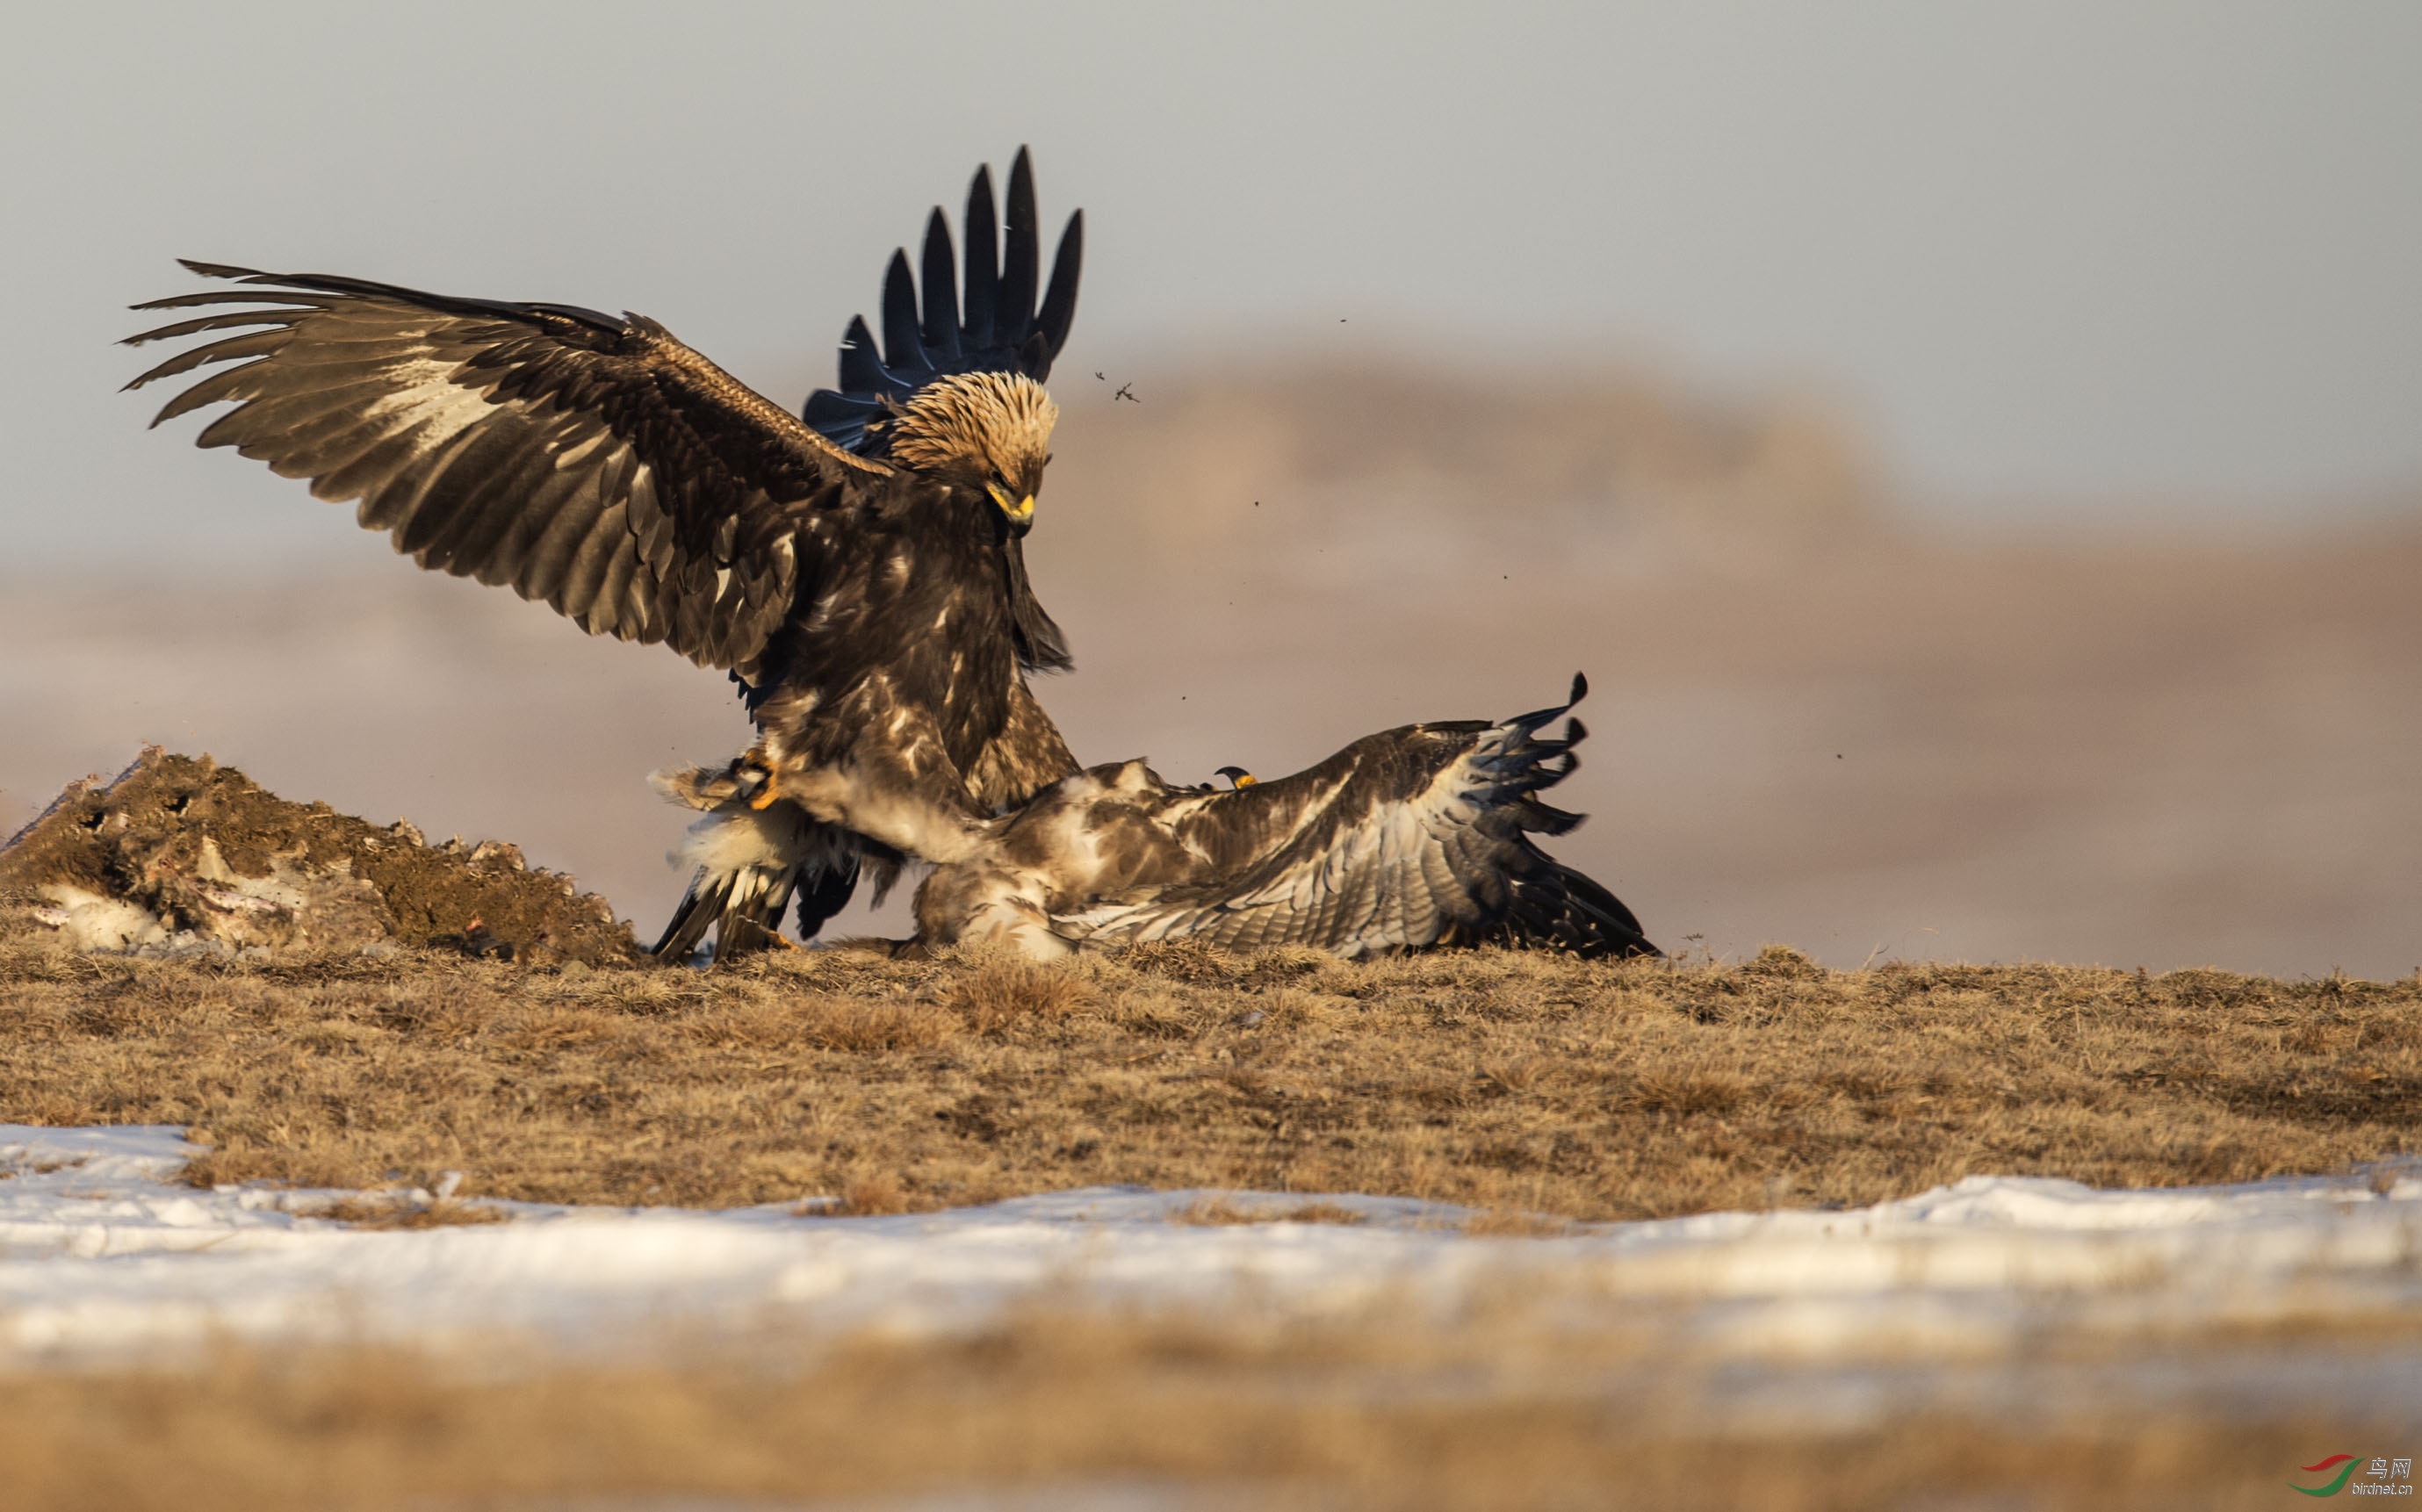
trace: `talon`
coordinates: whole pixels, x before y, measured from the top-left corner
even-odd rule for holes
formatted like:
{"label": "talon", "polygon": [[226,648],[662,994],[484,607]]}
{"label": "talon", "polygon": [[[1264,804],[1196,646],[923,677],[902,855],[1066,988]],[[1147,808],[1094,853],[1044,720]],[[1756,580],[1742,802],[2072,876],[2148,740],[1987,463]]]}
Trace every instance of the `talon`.
{"label": "talon", "polygon": [[761,811],[774,803],[779,796],[776,769],[772,765],[752,754],[741,759],[734,764],[762,773],[763,787],[747,800],[748,809]]}

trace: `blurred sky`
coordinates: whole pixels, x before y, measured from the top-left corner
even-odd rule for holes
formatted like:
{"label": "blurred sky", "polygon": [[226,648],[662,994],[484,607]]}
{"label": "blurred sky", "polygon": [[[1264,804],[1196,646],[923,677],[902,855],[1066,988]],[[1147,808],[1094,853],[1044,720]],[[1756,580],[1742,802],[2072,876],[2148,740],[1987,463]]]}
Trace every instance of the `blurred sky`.
{"label": "blurred sky", "polygon": [[0,409],[13,478],[0,503],[0,573],[363,552],[346,519],[246,463],[140,431],[150,405],[111,390],[139,368],[124,304],[187,287],[174,255],[645,311],[788,403],[876,289],[883,261],[937,199],[957,202],[973,164],[1033,144],[1047,221],[1085,205],[1092,240],[1077,336],[1062,375],[1112,367],[1140,386],[1210,349],[1425,351],[1519,380],[1532,360],[1640,357],[1712,386],[1817,384],[1843,394],[1918,507],[1962,518],[2031,509],[2322,510],[2422,483],[2422,5],[2383,4],[1806,4],[1276,6],[349,5],[33,6],[11,14],[0,73],[12,346]]}

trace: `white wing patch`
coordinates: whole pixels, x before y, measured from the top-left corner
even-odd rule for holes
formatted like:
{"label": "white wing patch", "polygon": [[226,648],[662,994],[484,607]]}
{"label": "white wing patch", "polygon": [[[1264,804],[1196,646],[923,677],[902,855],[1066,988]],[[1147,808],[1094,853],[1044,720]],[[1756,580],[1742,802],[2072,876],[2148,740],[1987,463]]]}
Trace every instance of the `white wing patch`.
{"label": "white wing patch", "polygon": [[460,363],[432,358],[389,363],[383,370],[385,380],[396,386],[395,390],[377,399],[361,412],[366,419],[380,423],[382,433],[392,435],[409,428],[427,427],[429,446],[441,443],[495,413],[497,407],[481,389],[453,382],[453,375],[463,370]]}

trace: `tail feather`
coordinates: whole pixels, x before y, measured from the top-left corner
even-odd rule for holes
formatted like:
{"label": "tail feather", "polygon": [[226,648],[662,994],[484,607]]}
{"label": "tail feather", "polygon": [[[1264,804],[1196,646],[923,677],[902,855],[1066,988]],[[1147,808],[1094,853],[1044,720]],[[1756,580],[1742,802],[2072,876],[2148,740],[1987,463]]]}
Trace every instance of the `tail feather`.
{"label": "tail feather", "polygon": [[732,875],[713,876],[705,868],[698,869],[663,935],[651,951],[659,959],[684,960],[693,954],[710,928],[719,920],[731,890]]}
{"label": "tail feather", "polygon": [[794,895],[799,896],[802,935],[811,936],[848,903],[859,880],[859,842],[843,831],[814,820],[788,801],[755,810],[747,800],[763,787],[737,763],[724,773],[698,767],[658,776],[656,785],[674,800],[708,811],[691,827],[670,859],[693,864],[692,881],[653,953],[660,959],[684,960],[696,953],[711,928],[716,935],[712,959],[716,964],[780,943],[778,927]]}
{"label": "tail feather", "polygon": [[779,946],[778,925],[796,885],[801,867],[794,866],[751,868],[737,878],[719,916],[712,964],[720,965],[738,955]]}

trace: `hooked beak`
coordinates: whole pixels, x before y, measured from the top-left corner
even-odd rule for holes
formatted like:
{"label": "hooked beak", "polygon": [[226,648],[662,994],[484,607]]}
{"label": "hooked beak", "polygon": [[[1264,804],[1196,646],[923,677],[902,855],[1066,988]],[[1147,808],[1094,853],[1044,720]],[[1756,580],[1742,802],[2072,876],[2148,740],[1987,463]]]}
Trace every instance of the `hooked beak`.
{"label": "hooked beak", "polygon": [[1022,534],[1030,525],[1034,511],[1034,497],[1030,494],[1014,500],[1006,490],[997,484],[986,483],[987,493],[1016,530]]}

